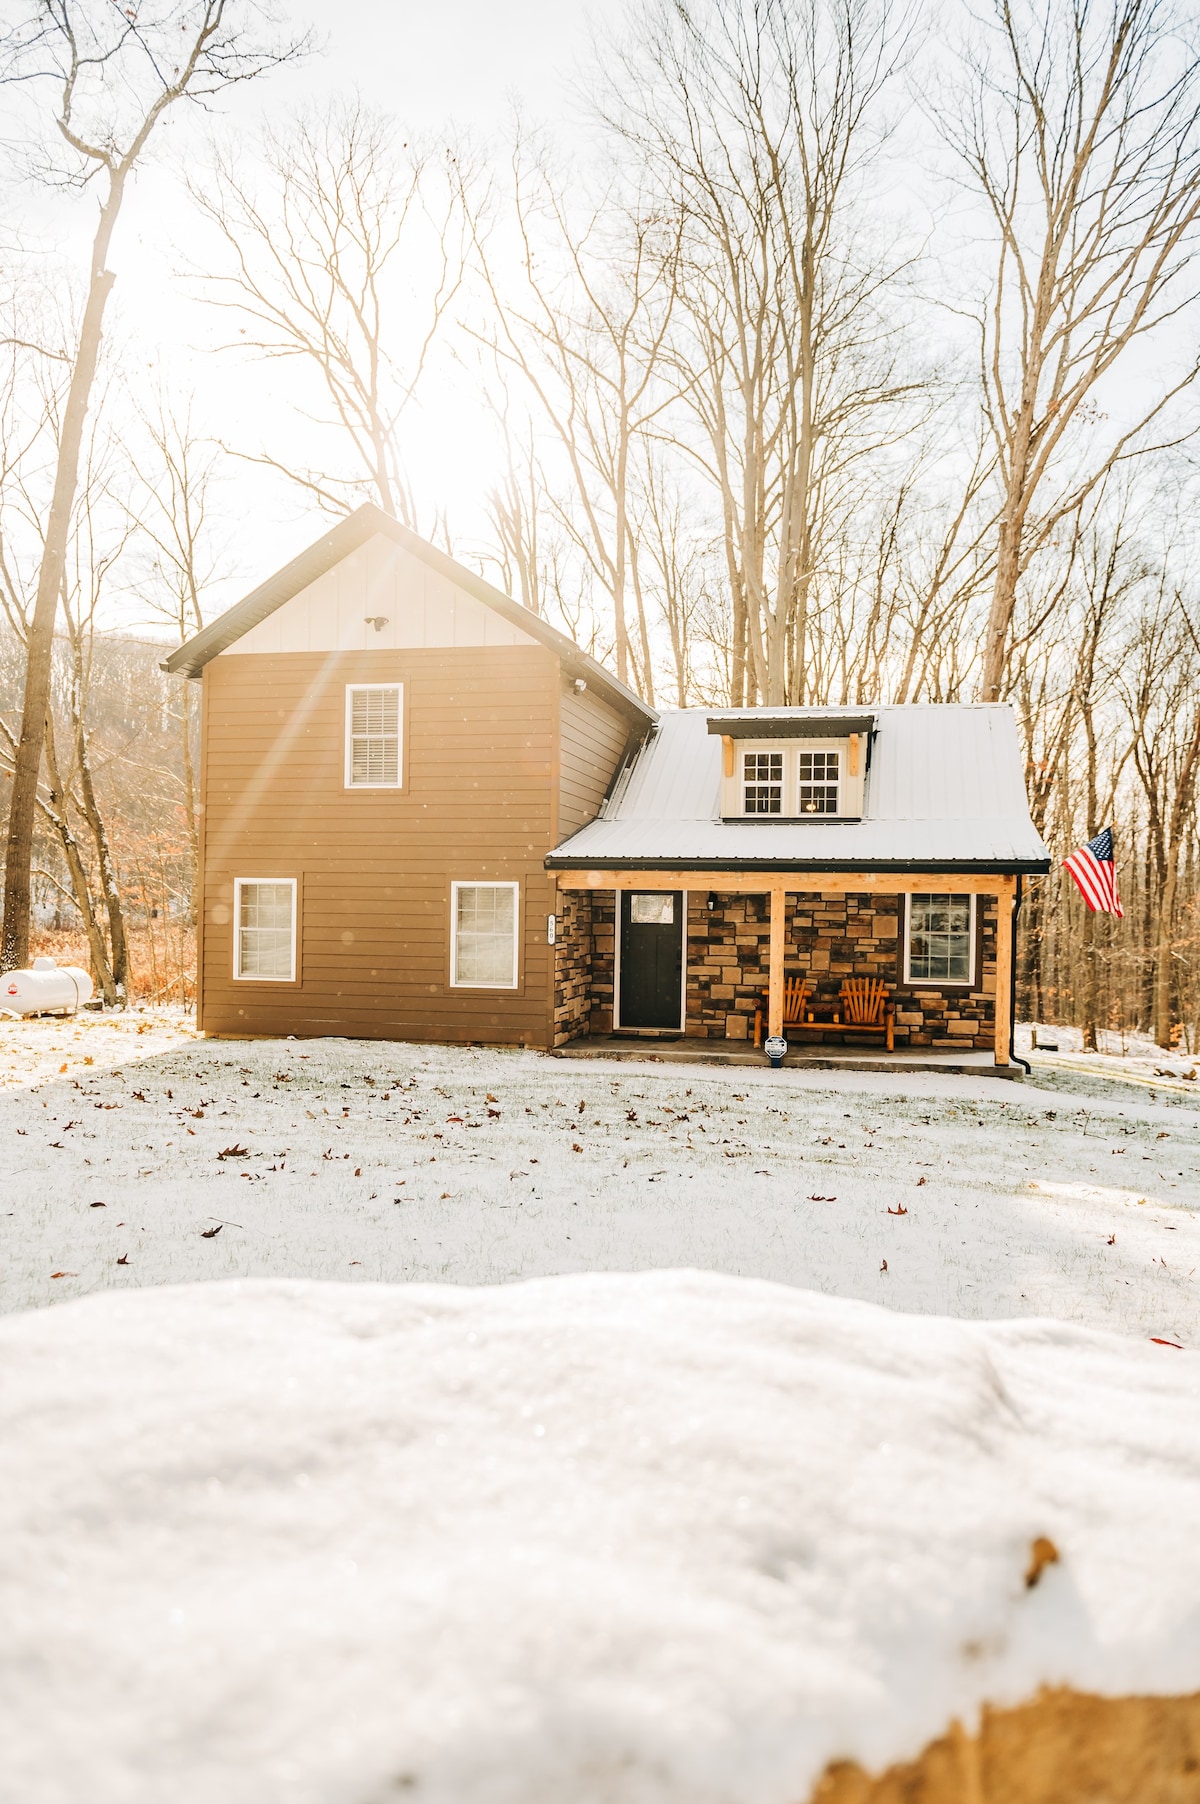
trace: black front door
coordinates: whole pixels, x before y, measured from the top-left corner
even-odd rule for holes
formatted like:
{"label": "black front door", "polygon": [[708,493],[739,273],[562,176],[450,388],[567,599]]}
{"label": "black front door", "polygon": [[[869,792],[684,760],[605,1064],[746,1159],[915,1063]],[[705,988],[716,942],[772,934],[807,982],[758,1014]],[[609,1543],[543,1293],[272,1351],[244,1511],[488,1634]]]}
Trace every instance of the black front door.
{"label": "black front door", "polygon": [[621,1027],[680,1029],[684,917],[682,892],[626,891],[621,894],[619,1023]]}

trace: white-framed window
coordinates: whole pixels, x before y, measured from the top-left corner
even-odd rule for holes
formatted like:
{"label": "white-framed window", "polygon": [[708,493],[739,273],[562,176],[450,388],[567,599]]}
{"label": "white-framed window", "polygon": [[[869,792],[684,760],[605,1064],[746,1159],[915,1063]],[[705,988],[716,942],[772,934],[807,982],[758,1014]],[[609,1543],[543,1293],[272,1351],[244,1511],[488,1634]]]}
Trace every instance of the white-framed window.
{"label": "white-framed window", "polygon": [[748,751],[743,753],[743,810],[748,815],[780,815],[783,811],[782,803],[784,782],[784,753],[778,750]]}
{"label": "white-framed window", "polygon": [[456,987],[501,988],[516,989],[518,980],[519,885],[515,883],[451,883],[451,984]]}
{"label": "white-framed window", "polygon": [[234,885],[234,978],[242,980],[294,982],[296,974],[296,880],[279,878],[238,878]]}
{"label": "white-framed window", "polygon": [[970,985],[974,982],[976,901],[973,895],[931,892],[911,894],[908,898],[906,938],[905,979],[911,983]]}
{"label": "white-framed window", "polygon": [[743,817],[793,819],[860,817],[864,794],[861,748],[856,735],[851,741],[743,742],[737,746],[733,762],[723,779],[722,808]]}
{"label": "white-framed window", "polygon": [[798,771],[798,812],[802,815],[837,815],[840,811],[840,753],[837,749],[800,750],[797,755]]}
{"label": "white-framed window", "polygon": [[346,686],[345,786],[360,788],[396,788],[402,780],[401,735],[402,709],[402,684],[371,685],[351,684]]}

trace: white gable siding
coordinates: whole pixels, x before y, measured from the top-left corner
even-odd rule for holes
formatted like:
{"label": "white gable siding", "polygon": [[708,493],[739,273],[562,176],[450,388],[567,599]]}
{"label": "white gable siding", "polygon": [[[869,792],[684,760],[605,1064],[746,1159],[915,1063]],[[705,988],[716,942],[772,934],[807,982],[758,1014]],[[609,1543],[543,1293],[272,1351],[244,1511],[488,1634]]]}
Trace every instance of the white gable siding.
{"label": "white gable siding", "polygon": [[[261,653],[531,645],[537,642],[504,617],[400,547],[377,534],[235,641],[221,656]],[[367,623],[367,616],[386,616],[386,623],[379,633]]]}

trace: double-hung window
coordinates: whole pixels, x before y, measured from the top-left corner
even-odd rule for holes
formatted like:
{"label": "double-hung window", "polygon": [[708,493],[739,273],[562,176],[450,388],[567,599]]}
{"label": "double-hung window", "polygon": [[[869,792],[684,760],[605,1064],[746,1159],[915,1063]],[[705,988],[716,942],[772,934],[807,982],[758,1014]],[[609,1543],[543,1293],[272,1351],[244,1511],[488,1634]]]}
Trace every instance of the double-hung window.
{"label": "double-hung window", "polygon": [[402,773],[401,744],[402,690],[399,684],[384,685],[348,685],[346,691],[346,726],[345,787],[392,788],[400,786]]}
{"label": "double-hung window", "polygon": [[518,885],[514,883],[454,883],[451,887],[452,940],[451,953],[451,984],[457,987],[516,989],[518,978]]}
{"label": "double-hung window", "polygon": [[836,750],[807,750],[798,752],[799,809],[800,815],[837,815],[839,811],[839,775],[840,753]]}
{"label": "double-hung window", "polygon": [[969,984],[973,979],[975,927],[974,897],[967,895],[940,893],[916,893],[909,896],[906,960],[906,980],[910,982]]}
{"label": "double-hung window", "polygon": [[783,778],[783,753],[779,751],[747,752],[743,754],[743,807],[746,815],[778,815],[782,814]]}
{"label": "double-hung window", "polygon": [[244,980],[294,982],[296,973],[296,881],[292,879],[236,879],[235,884],[234,934],[234,977]]}

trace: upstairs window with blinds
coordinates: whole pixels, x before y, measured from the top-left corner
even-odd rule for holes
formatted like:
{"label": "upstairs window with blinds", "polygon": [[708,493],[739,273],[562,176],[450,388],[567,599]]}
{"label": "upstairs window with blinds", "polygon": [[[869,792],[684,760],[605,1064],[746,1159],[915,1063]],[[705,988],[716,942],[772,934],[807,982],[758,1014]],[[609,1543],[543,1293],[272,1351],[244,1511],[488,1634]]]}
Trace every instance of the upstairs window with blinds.
{"label": "upstairs window with blinds", "polygon": [[346,693],[346,787],[387,788],[399,787],[401,780],[401,754],[400,750],[402,694],[401,685],[348,685]]}

